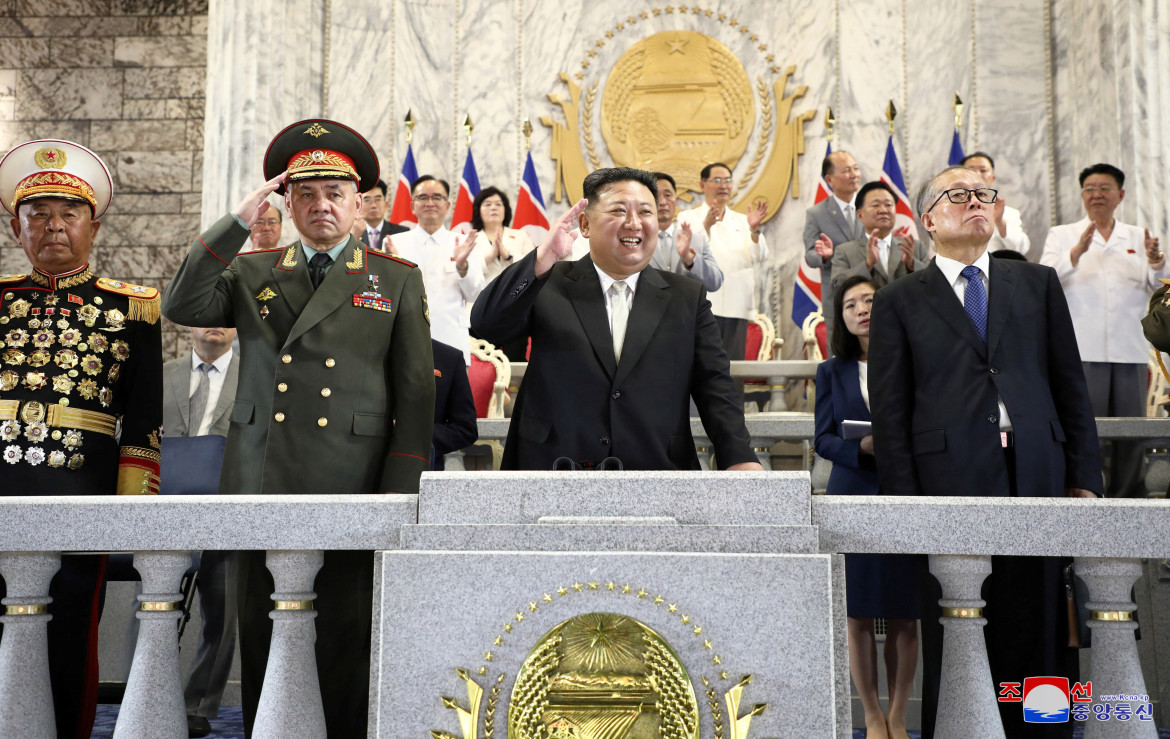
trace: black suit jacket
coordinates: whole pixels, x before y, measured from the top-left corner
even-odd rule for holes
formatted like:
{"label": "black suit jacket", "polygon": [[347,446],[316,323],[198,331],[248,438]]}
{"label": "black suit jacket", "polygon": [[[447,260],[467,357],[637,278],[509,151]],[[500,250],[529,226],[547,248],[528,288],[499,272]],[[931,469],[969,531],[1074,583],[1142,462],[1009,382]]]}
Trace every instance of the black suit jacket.
{"label": "black suit jacket", "polygon": [[360,239],[366,246],[374,249],[381,250],[382,246],[382,241],[386,236],[390,236],[408,231],[408,227],[386,221],[382,221],[378,243],[374,244],[369,244],[368,232],[363,229]]}
{"label": "black suit jacket", "polygon": [[740,402],[704,288],[697,281],[648,267],[639,275],[620,362],[616,362],[600,280],[590,257],[556,264],[542,279],[535,278],[535,250],[491,281],[476,301],[472,313],[472,329],[497,345],[528,334],[532,337],[532,354],[514,409],[502,465],[503,469],[551,469],[558,456],[595,463],[611,456],[619,458],[626,469],[699,469],[689,418],[689,398],[693,396],[721,467],[757,460],[751,448]]}
{"label": "black suit jacket", "polygon": [[927,268],[881,288],[875,296],[869,352],[869,383],[877,464],[883,493],[970,496],[1008,495],[1010,490],[1004,454],[1000,442],[997,396],[1002,398],[1014,428],[1017,495],[1031,497],[1059,497],[1071,486],[1102,493],[1102,480],[1096,429],[1067,303],[1055,271],[1040,265],[991,259],[989,270],[988,342],[985,346],[949,283],[933,260]]}
{"label": "black suit jacket", "polygon": [[462,351],[441,342],[432,339],[432,351],[434,359],[436,389],[434,422],[432,443],[435,456],[431,469],[443,470],[442,455],[469,446],[477,440],[478,434],[476,410]]}

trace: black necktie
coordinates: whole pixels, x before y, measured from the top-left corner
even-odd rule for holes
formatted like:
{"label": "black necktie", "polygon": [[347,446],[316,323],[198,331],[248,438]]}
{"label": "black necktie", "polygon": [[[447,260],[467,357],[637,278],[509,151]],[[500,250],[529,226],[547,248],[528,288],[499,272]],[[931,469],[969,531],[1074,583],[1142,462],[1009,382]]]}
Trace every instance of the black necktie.
{"label": "black necktie", "polygon": [[327,267],[331,264],[332,260],[328,253],[317,253],[311,258],[309,267],[310,279],[315,290],[318,287],[325,275]]}

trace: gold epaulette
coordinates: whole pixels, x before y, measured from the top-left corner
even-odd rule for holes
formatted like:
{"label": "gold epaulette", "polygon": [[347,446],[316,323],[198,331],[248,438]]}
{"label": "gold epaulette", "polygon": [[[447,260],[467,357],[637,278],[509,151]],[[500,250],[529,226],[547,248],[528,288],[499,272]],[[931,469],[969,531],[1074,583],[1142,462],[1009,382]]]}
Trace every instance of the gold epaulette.
{"label": "gold epaulette", "polygon": [[25,274],[8,274],[0,275],[0,283],[18,282],[26,280],[29,276],[27,273]]}
{"label": "gold epaulette", "polygon": [[99,278],[95,283],[99,289],[129,298],[129,306],[126,318],[130,320],[137,320],[153,324],[158,322],[161,314],[161,297],[159,291],[155,288],[137,285],[107,278]]}

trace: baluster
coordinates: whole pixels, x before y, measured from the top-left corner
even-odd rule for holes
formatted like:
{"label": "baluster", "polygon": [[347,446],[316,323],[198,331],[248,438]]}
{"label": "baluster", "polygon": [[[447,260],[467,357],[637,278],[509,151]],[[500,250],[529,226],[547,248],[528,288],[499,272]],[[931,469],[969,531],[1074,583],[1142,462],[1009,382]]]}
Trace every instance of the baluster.
{"label": "baluster", "polygon": [[929,555],[929,569],[941,585],[942,623],[944,630],[940,687],[935,735],[940,739],[979,737],[983,739],[1001,739],[1005,737],[989,666],[983,629],[987,621],[981,614],[986,602],[980,598],[982,583],[992,571],[990,556],[960,555]]}
{"label": "baluster", "polygon": [[[1076,573],[1087,585],[1090,595],[1089,607],[1092,638],[1090,675],[1094,700],[1103,695],[1147,695],[1134,635],[1138,625],[1132,619],[1137,606],[1131,601],[1130,593],[1134,582],[1143,573],[1139,559],[1077,558],[1075,562]],[[1153,721],[1140,721],[1136,717],[1121,722],[1112,717],[1107,721],[1099,721],[1093,718],[1086,722],[1085,739],[1100,737],[1123,739],[1143,737],[1156,739],[1157,731]],[[1108,704],[1129,703],[1133,712],[1143,701],[1112,701]]]}
{"label": "baluster", "polygon": [[786,395],[788,378],[784,376],[773,376],[768,378],[768,382],[770,387],[770,399],[766,410],[770,412],[783,412],[788,410]]}
{"label": "baluster", "polygon": [[180,584],[184,573],[191,565],[190,552],[135,552],[133,563],[142,580],[142,592],[137,596],[140,606],[135,616],[139,621],[139,633],[132,665],[114,733],[115,739],[149,736],[183,738],[187,736],[187,729],[180,671],[177,632],[177,621],[182,617]]}
{"label": "baluster", "polygon": [[53,700],[48,666],[47,625],[51,618],[48,608],[50,581],[60,566],[60,554],[56,552],[0,552],[0,574],[7,584],[7,593],[2,602],[6,611],[0,618],[4,625],[0,651],[0,737],[20,737],[30,739],[56,739],[56,730]]}
{"label": "baluster", "polygon": [[272,551],[267,553],[266,564],[273,576],[275,609],[270,615],[274,622],[266,670],[255,722],[254,737],[281,739],[292,736],[310,738],[327,736],[315,655],[315,619],[313,583],[323,563],[323,553],[319,551]]}

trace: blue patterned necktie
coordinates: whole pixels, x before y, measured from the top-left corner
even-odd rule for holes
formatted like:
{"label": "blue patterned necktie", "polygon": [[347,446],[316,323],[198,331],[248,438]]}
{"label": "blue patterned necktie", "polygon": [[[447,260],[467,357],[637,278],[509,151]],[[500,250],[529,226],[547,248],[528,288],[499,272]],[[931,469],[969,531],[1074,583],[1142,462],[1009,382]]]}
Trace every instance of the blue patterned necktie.
{"label": "blue patterned necktie", "polygon": [[964,298],[964,307],[982,341],[987,344],[987,295],[980,274],[980,269],[974,265],[963,268],[960,274],[967,279]]}

